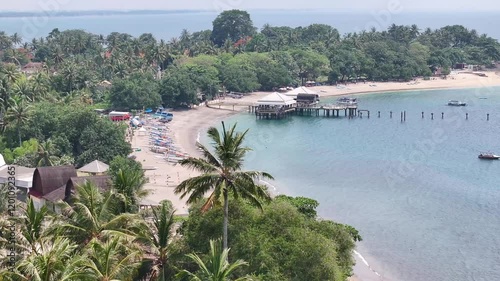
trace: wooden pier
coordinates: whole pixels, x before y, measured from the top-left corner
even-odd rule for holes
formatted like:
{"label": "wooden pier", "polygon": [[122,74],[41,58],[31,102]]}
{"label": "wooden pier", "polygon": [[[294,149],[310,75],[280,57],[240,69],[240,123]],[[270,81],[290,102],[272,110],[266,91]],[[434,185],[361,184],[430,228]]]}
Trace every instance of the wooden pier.
{"label": "wooden pier", "polygon": [[[358,105],[343,105],[335,104],[333,105],[316,105],[306,106],[306,105],[294,107],[279,109],[268,109],[253,105],[248,107],[249,113],[254,113],[257,118],[274,119],[279,119],[294,114],[301,116],[309,116],[340,117],[342,110],[343,112],[343,116],[351,118],[358,116]],[[368,112],[368,118],[369,116],[369,110]]]}

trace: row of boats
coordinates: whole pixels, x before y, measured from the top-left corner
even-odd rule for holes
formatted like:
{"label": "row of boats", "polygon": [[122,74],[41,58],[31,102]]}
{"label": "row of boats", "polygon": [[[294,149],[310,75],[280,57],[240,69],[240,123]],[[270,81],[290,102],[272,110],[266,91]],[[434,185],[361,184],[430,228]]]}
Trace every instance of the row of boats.
{"label": "row of boats", "polygon": [[183,152],[180,148],[175,145],[174,141],[171,137],[171,132],[166,126],[160,126],[151,128],[149,139],[150,150],[155,153],[162,155],[157,158],[161,158],[170,163],[175,164],[189,157],[189,155]]}

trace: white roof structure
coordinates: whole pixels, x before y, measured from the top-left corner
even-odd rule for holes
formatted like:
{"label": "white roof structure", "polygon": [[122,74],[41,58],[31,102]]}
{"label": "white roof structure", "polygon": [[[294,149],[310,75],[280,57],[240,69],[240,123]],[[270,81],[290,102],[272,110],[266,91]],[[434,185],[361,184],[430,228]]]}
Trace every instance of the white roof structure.
{"label": "white roof structure", "polygon": [[84,166],[78,170],[78,171],[86,173],[98,174],[107,172],[107,171],[109,168],[110,167],[106,164],[98,160],[96,160]]}
{"label": "white roof structure", "polygon": [[5,164],[6,166],[6,163],[2,154],[0,154],[0,167],[4,166]]}
{"label": "white roof structure", "polygon": [[[0,184],[4,184],[9,183],[9,177],[12,177],[9,172],[15,172],[15,187],[30,188],[32,187],[33,176],[35,169],[33,168],[29,168],[17,166],[4,165],[0,167]],[[9,171],[9,166],[11,168]]]}
{"label": "white roof structure", "polygon": [[276,92],[264,97],[257,102],[258,105],[279,105],[283,106],[295,104],[297,103],[292,97]]}
{"label": "white roof structure", "polygon": [[305,87],[299,87],[295,89],[286,93],[285,94],[285,95],[293,97],[297,97],[299,93],[300,94],[305,94],[318,95],[319,97],[319,94]]}

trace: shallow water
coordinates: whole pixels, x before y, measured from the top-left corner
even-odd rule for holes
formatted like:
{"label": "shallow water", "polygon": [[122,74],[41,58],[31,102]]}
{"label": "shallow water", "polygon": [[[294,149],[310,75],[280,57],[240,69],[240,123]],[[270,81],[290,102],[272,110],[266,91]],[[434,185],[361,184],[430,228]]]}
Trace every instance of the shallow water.
{"label": "shallow water", "polygon": [[[254,150],[248,157],[247,168],[269,171],[276,179],[274,184],[279,192],[313,198],[321,202],[318,210],[320,216],[352,225],[360,230],[364,239],[358,250],[381,276],[380,280],[401,280],[410,281],[433,280],[500,280],[500,176],[500,161],[486,161],[476,158],[481,151],[491,151],[500,154],[500,87],[462,90],[444,90],[366,95],[359,96],[360,108],[370,110],[371,118],[358,119],[311,117],[294,117],[282,120],[256,120],[254,115],[244,114],[227,119],[227,123],[238,122],[239,129],[250,128],[248,143]],[[468,107],[450,107],[445,104],[452,99],[467,101]],[[400,111],[406,111],[406,122],[400,123]],[[390,111],[394,112],[392,120],[389,115]],[[420,117],[423,110],[426,118]],[[429,115],[434,112],[434,121]],[[376,111],[381,111],[380,119]]]}

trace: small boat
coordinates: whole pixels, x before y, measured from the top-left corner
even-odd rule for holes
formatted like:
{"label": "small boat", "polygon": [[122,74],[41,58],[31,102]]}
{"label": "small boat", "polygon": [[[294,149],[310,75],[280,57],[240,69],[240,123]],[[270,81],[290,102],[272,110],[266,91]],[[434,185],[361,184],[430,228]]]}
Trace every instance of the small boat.
{"label": "small boat", "polygon": [[495,155],[491,153],[482,153],[480,154],[479,154],[478,158],[481,159],[492,160],[496,160],[500,159],[500,156],[499,155]]}
{"label": "small boat", "polygon": [[468,105],[464,102],[459,101],[455,100],[450,100],[448,103],[449,106],[465,106]]}
{"label": "small boat", "polygon": [[357,98],[349,98],[343,97],[345,98],[340,98],[337,100],[337,104],[344,105],[356,105],[357,103]]}

